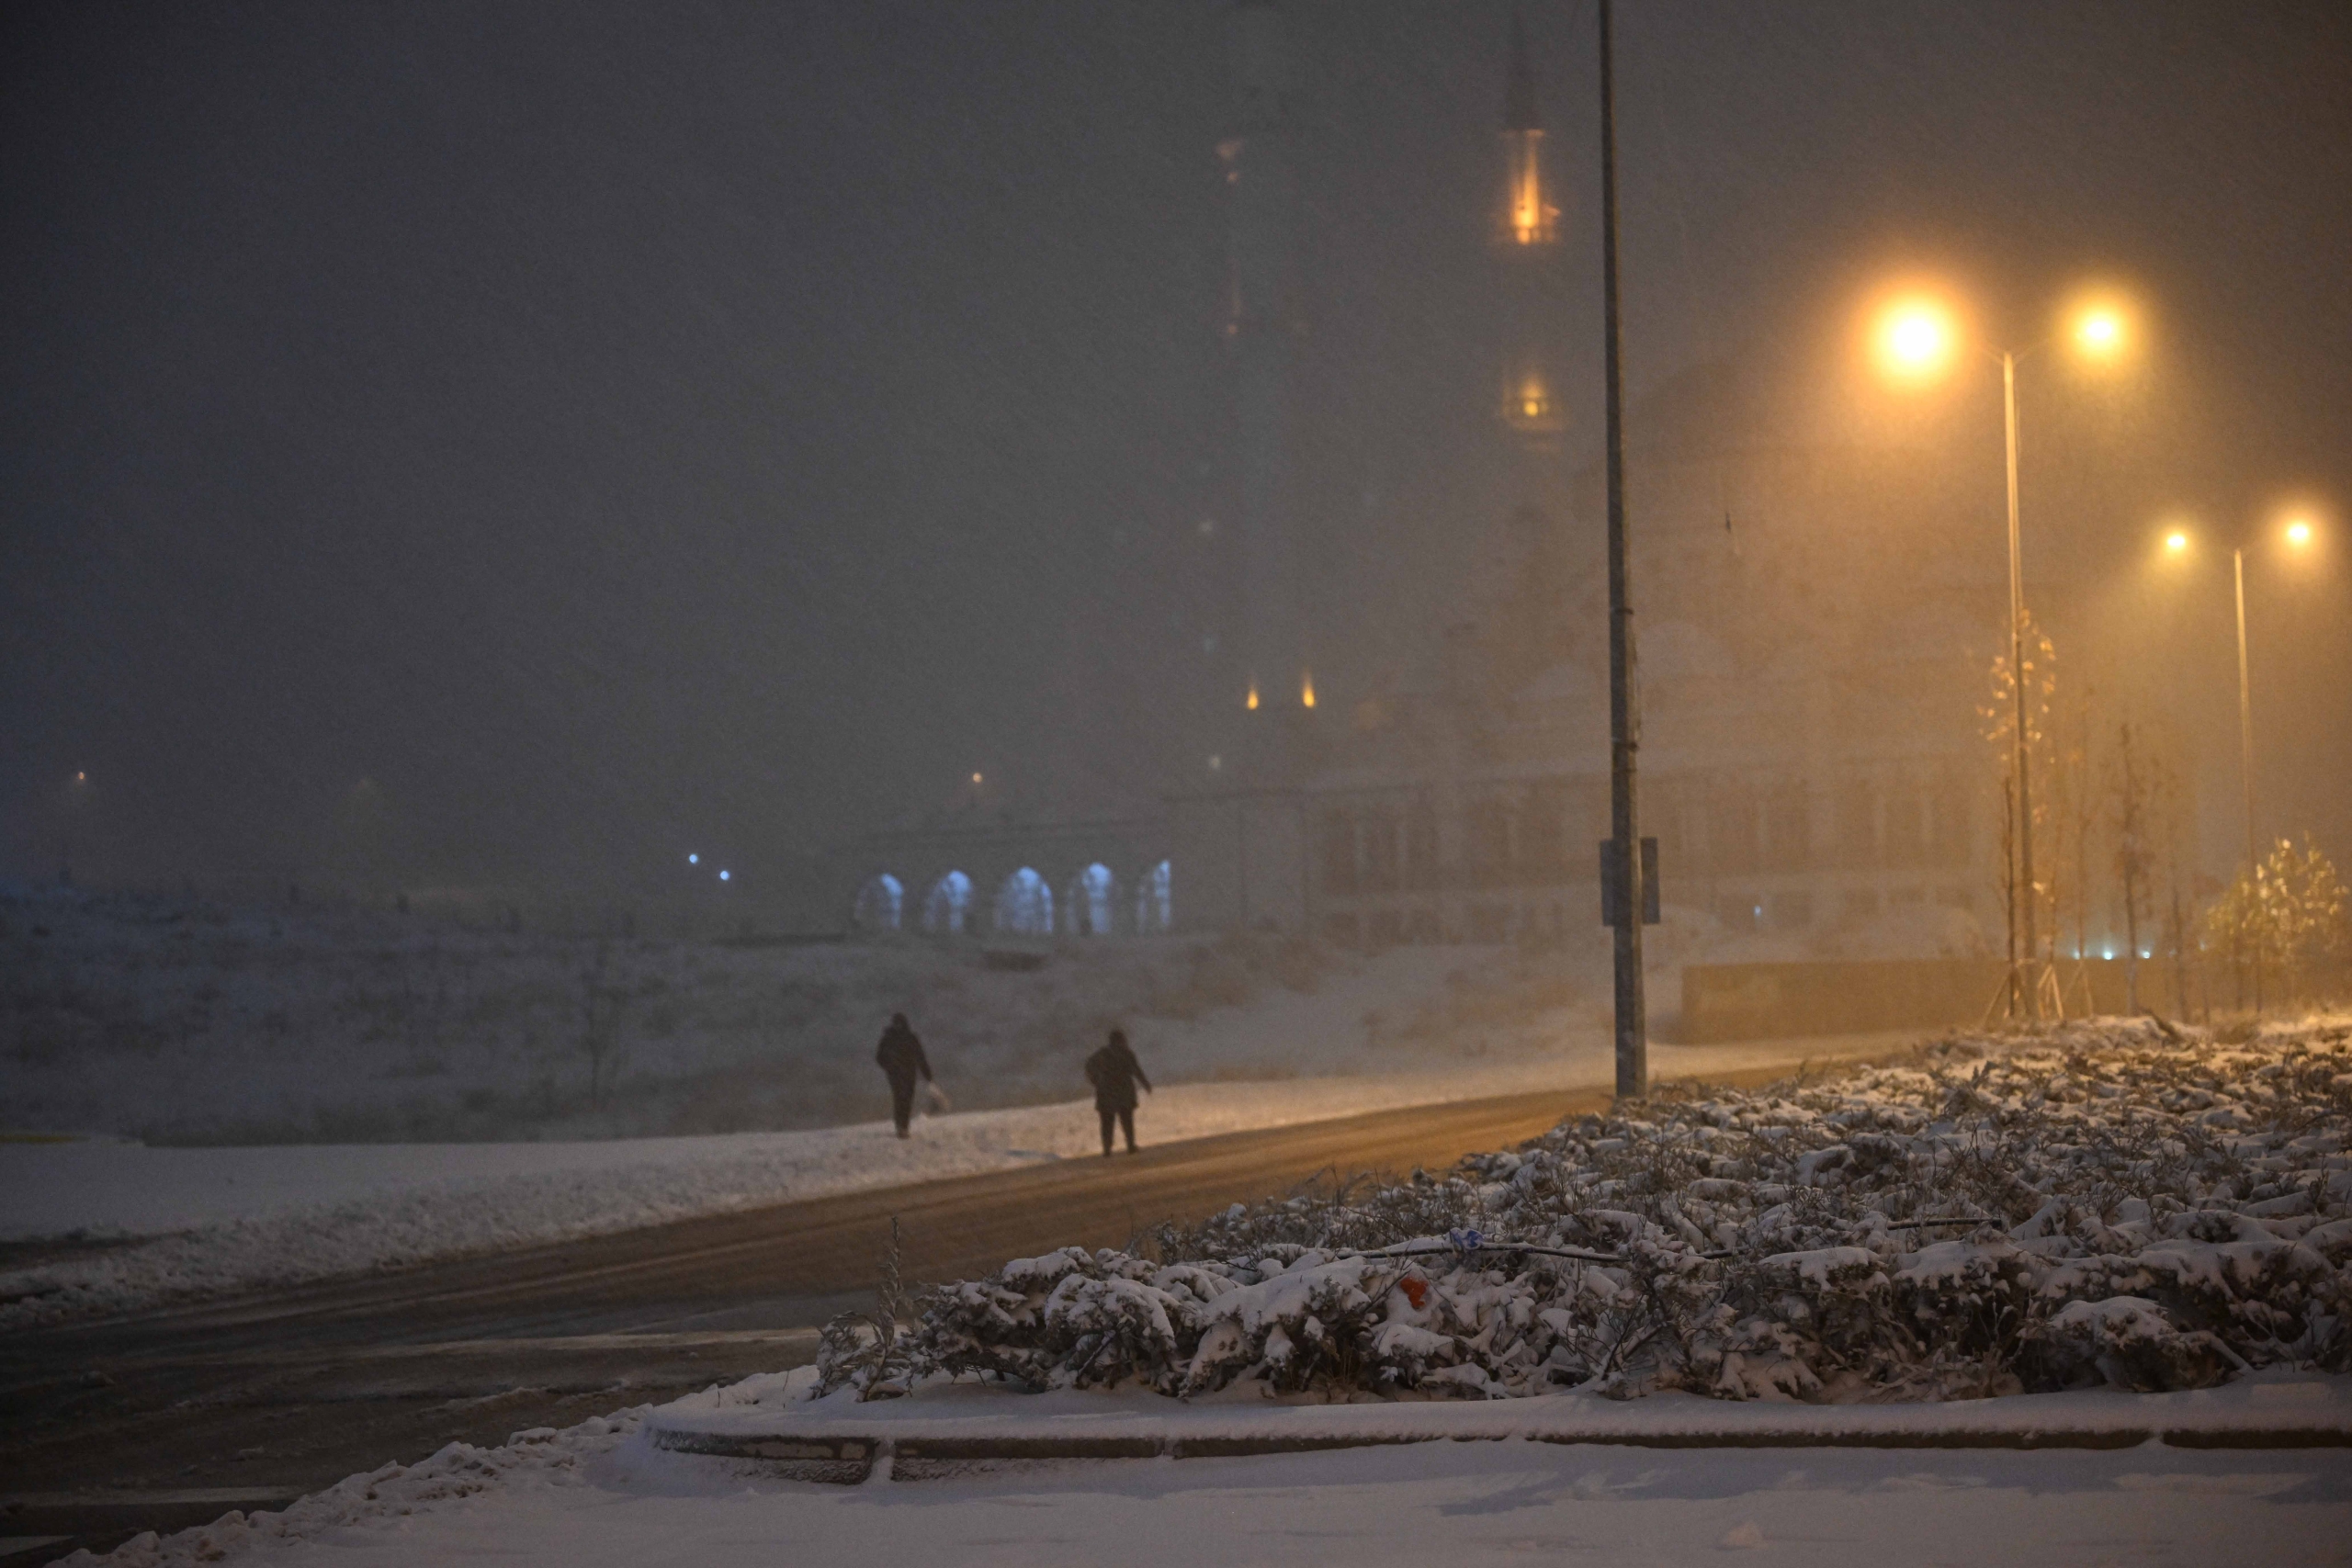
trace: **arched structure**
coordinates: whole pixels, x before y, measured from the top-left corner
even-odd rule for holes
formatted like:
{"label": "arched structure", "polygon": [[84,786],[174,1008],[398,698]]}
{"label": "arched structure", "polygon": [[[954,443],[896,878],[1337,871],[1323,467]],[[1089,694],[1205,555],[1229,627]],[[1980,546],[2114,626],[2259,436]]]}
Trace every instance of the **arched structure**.
{"label": "arched structure", "polygon": [[1061,928],[1066,934],[1083,936],[1113,935],[1116,930],[1116,879],[1110,868],[1098,861],[1084,867],[1067,885],[1061,909]]}
{"label": "arched structure", "polygon": [[939,934],[958,934],[971,928],[976,922],[972,880],[961,870],[948,870],[935,881],[925,899],[922,916],[922,930]]}
{"label": "arched structure", "polygon": [[885,871],[870,878],[859,893],[853,908],[852,921],[854,928],[863,931],[899,931],[902,927],[903,886],[897,877]]}
{"label": "arched structure", "polygon": [[1023,865],[1005,878],[997,895],[993,923],[997,931],[1026,935],[1050,935],[1054,929],[1054,900],[1050,886],[1034,868]]}
{"label": "arched structure", "polygon": [[[854,866],[844,866],[844,900],[885,867],[906,887],[900,928],[939,935],[981,931],[999,909],[998,894],[1024,870],[1035,878],[1044,898],[1023,895],[1035,934],[1102,936],[1171,928],[1188,912],[1170,908],[1164,873],[1155,884],[1156,867],[1182,856],[1166,813],[1065,821],[977,812],[871,835],[858,846]],[[1009,904],[1001,912],[1009,922],[1015,913]]]}
{"label": "arched structure", "polygon": [[1137,879],[1136,886],[1134,931],[1140,935],[1163,933],[1172,927],[1171,866],[1169,861],[1161,860]]}

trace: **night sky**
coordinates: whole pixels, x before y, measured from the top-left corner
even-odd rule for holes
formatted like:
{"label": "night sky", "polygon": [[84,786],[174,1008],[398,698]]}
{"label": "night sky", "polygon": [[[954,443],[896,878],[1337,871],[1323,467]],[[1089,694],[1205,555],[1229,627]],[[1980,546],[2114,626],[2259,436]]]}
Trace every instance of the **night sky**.
{"label": "night sky", "polygon": [[[11,6],[0,29],[0,874],[53,872],[70,810],[85,879],[305,874],[371,780],[406,878],[598,884],[712,844],[755,871],[947,796],[977,767],[1012,800],[1061,806],[1149,795],[1193,759],[1174,714],[1203,674],[1191,557],[1218,455],[1224,8],[1217,4],[113,5]],[[2339,4],[1677,4],[1621,5],[1619,60],[1629,393],[1712,360],[1832,342],[1877,278],[1926,268],[1964,290],[1987,331],[2027,339],[2076,278],[2118,278],[2141,300],[2148,338],[2124,417],[2045,416],[2027,471],[2030,590],[2098,603],[2138,564],[2160,514],[2233,525],[2298,491],[2318,502],[2335,536],[2299,575],[2256,563],[2267,828],[2315,827],[2352,852],[2352,11]],[[1509,6],[1303,0],[1288,9],[1303,140],[1310,340],[1302,366],[1316,624],[1335,689],[1367,681],[1444,604],[1493,509],[1486,252]],[[1567,350],[1574,440],[1589,452],[1600,425],[1591,4],[1523,5],[1587,306]],[[1998,547],[1997,402],[1977,402],[1951,434],[1984,453],[1988,547]],[[2051,448],[2080,434],[2098,487]]]}

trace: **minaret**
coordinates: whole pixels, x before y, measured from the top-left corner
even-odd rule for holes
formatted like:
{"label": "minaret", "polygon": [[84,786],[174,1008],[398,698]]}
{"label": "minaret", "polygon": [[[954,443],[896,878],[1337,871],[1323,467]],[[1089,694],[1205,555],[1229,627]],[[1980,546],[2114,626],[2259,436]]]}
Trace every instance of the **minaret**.
{"label": "minaret", "polygon": [[1231,131],[1218,145],[1228,200],[1228,269],[1222,329],[1234,366],[1236,485],[1243,599],[1238,665],[1246,688],[1230,694],[1261,729],[1277,716],[1312,704],[1311,681],[1300,617],[1287,425],[1295,340],[1298,333],[1295,269],[1297,197],[1282,17],[1271,0],[1243,0],[1229,13],[1228,35],[1235,98]]}
{"label": "minaret", "polygon": [[1532,450],[1556,451],[1565,424],[1556,365],[1548,351],[1544,304],[1557,260],[1559,210],[1542,163],[1543,131],[1522,24],[1514,13],[1501,136],[1504,177],[1503,204],[1495,241],[1503,277],[1504,349],[1498,413],[1505,423]]}
{"label": "minaret", "polygon": [[1500,199],[1492,235],[1499,306],[1495,411],[1509,449],[1510,518],[1499,544],[1512,587],[1488,629],[1491,674],[1510,688],[1568,655],[1572,643],[1566,542],[1565,410],[1561,403],[1560,211],[1543,156],[1544,138],[1523,26],[1513,15],[1500,135]]}

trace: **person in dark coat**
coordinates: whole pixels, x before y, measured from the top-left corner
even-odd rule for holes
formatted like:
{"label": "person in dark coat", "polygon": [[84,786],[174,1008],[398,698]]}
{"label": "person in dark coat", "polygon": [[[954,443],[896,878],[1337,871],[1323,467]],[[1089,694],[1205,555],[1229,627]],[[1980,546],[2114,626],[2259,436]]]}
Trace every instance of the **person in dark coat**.
{"label": "person in dark coat", "polygon": [[892,1095],[894,1122],[899,1138],[907,1139],[918,1082],[929,1082],[933,1077],[922,1043],[904,1013],[894,1013],[878,1043],[876,1058],[888,1078]]}
{"label": "person in dark coat", "polygon": [[1086,1077],[1094,1089],[1104,1156],[1113,1155],[1114,1122],[1124,1133],[1128,1152],[1137,1152],[1134,1119],[1137,1102],[1136,1085],[1148,1093],[1152,1088],[1121,1030],[1113,1029],[1105,1045],[1091,1055],[1085,1065]]}

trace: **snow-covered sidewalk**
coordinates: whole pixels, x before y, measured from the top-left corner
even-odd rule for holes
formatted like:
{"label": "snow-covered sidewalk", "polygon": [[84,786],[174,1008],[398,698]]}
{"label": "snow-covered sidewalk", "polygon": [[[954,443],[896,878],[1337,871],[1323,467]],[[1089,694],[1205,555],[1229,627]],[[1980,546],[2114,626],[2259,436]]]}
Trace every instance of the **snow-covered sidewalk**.
{"label": "snow-covered sidewalk", "polygon": [[650,1445],[636,1412],[485,1450],[455,1445],[417,1466],[389,1465],[272,1514],[236,1516],[162,1541],[145,1536],[113,1555],[118,1568],[175,1568],[213,1562],[333,1563],[351,1568],[490,1561],[601,1568],[659,1562],[714,1568],[775,1563],[1131,1564],[1471,1565],[1549,1561],[1675,1563],[1717,1561],[1725,1551],[1804,1564],[2218,1562],[2278,1564],[2340,1562],[2352,1529],[2352,1450],[2188,1450],[2154,1443],[2115,1450],[1666,1450],[1521,1441],[1419,1444],[1239,1458],[978,1465],[926,1482],[877,1478],[854,1488],[778,1479],[752,1464],[664,1452]]}
{"label": "snow-covered sidewalk", "polygon": [[1350,1403],[1269,1399],[1258,1389],[1175,1403],[1137,1389],[1010,1393],[1000,1384],[927,1385],[911,1397],[860,1403],[847,1392],[813,1399],[814,1367],[692,1394],[648,1414],[647,1440],[669,1451],[735,1458],[792,1459],[846,1475],[861,1474],[887,1451],[903,1476],[911,1461],[1018,1457],[1068,1459],[1274,1453],[1405,1442],[1527,1440],[1644,1447],[2129,1448],[2157,1439],[2186,1447],[2352,1449],[2352,1377],[2274,1368],[2219,1387],[2155,1394],[2102,1388],[1932,1403],[1827,1404],[1784,1400],[1727,1401],[1676,1393],[1624,1401],[1577,1391],[1514,1400],[1370,1400]]}
{"label": "snow-covered sidewalk", "polygon": [[[0,1329],[144,1307],[171,1298],[272,1286],[626,1229],[756,1206],[981,1173],[1091,1153],[1097,1132],[1091,1105],[1069,1103],[931,1117],[902,1143],[885,1122],[805,1131],[597,1142],[157,1148],[112,1142],[0,1143],[0,1240],[141,1238],[138,1245],[67,1257],[0,1275]],[[1148,1100],[1138,1122],[1147,1141],[1165,1143],[1394,1108],[1521,1092],[1606,1086],[1611,1072],[1605,1040],[1576,1042],[1553,1057],[1464,1072],[1171,1085]],[[1887,1051],[1893,1037],[1853,1036],[1828,1043],[1777,1042],[1769,1046],[1653,1047],[1654,1070],[1661,1077],[1724,1074],[1777,1063]]]}

